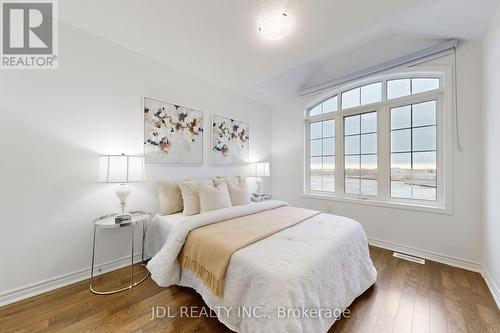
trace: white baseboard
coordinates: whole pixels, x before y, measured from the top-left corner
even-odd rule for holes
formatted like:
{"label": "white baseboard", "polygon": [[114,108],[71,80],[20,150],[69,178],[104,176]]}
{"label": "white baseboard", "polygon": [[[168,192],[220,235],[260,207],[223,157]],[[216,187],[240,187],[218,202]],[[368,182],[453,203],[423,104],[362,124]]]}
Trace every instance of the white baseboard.
{"label": "white baseboard", "polygon": [[483,269],[482,274],[485,281],[499,309],[500,309],[500,288],[492,278],[488,271],[486,267],[483,267]]}
{"label": "white baseboard", "polygon": [[402,252],[408,254],[425,259],[460,268],[480,273],[484,272],[483,271],[483,267],[481,263],[471,261],[445,255],[430,251],[424,250],[419,249],[407,246],[386,241],[376,239],[368,237],[368,240],[370,245],[398,252]]}
{"label": "white baseboard", "polygon": [[[90,267],[84,269],[65,274],[21,287],[13,289],[0,293],[0,306],[3,306],[50,291],[78,282],[85,280],[90,278]],[[94,277],[126,266],[130,264],[131,255],[130,256],[103,263],[94,266]],[[141,259],[141,253],[139,253],[134,255],[134,262],[139,262]]]}

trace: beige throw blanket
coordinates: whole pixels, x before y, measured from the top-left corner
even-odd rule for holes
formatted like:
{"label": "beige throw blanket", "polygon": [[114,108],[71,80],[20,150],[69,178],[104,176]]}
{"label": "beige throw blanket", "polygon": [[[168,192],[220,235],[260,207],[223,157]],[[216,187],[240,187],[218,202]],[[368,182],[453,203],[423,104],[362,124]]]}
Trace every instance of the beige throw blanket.
{"label": "beige throw blanket", "polygon": [[224,289],[224,277],[232,254],[242,248],[321,213],[306,209],[285,206],[253,214],[227,220],[201,227],[190,231],[178,258],[181,266],[194,272],[212,291],[216,296],[222,296]]}

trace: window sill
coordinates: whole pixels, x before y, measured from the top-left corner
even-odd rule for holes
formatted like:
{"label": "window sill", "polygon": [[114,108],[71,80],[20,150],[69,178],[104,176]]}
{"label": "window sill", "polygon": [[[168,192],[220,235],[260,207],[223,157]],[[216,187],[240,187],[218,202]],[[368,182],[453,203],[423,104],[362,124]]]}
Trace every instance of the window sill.
{"label": "window sill", "polygon": [[381,201],[368,198],[364,199],[352,197],[348,197],[315,193],[306,193],[302,195],[303,198],[324,200],[342,202],[352,204],[357,204],[373,206],[387,208],[399,209],[413,211],[422,212],[445,215],[453,215],[453,209],[440,206],[427,205],[415,203],[409,203],[393,201]]}

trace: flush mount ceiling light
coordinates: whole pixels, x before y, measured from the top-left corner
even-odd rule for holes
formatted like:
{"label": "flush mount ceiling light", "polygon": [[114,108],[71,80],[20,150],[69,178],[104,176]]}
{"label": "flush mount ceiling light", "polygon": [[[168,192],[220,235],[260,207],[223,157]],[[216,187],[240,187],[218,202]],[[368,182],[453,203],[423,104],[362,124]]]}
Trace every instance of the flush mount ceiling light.
{"label": "flush mount ceiling light", "polygon": [[290,31],[291,25],[291,20],[286,13],[282,12],[274,13],[266,16],[261,19],[258,24],[258,31],[267,39],[274,40],[278,40],[282,38]]}

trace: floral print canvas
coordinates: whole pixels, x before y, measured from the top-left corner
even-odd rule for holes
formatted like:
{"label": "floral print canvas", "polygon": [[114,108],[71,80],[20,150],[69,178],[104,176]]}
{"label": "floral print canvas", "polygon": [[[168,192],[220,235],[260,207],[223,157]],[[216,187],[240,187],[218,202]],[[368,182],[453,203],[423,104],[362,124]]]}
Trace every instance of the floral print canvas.
{"label": "floral print canvas", "polygon": [[145,96],[144,101],[144,151],[146,162],[153,163],[178,164],[203,164],[203,112],[194,110],[181,106],[165,102],[151,98]]}
{"label": "floral print canvas", "polygon": [[248,123],[224,117],[213,115],[212,122],[212,146],[212,161],[214,165],[248,164],[249,152],[249,127]]}

